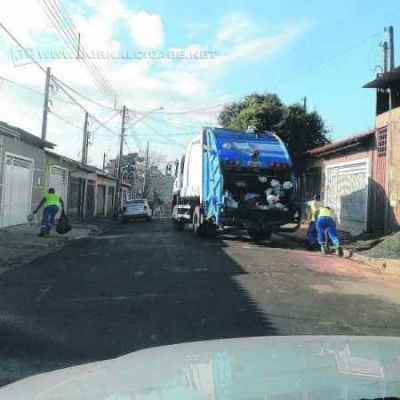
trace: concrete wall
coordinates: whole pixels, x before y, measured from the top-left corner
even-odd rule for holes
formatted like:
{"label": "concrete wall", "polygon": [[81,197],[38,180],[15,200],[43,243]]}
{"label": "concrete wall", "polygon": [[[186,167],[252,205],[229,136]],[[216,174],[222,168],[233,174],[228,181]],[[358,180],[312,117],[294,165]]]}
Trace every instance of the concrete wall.
{"label": "concrete wall", "polygon": [[34,161],[33,185],[32,192],[32,207],[35,207],[40,201],[43,196],[45,188],[45,179],[44,175],[45,163],[45,153],[43,149],[21,141],[19,138],[6,135],[0,132],[0,208],[1,206],[2,196],[3,192],[4,166],[5,154],[9,153],[31,159]]}
{"label": "concrete wall", "polygon": [[[96,179],[96,212],[95,210],[96,215],[105,216],[112,216],[112,211],[110,214],[110,209],[112,210],[113,201],[111,192],[109,188],[116,188],[116,180],[106,177],[100,176],[98,175]],[[105,194],[104,205],[100,200],[99,196],[101,196],[100,191],[103,190]],[[104,187],[105,189],[99,189],[99,187]]]}
{"label": "concrete wall", "polygon": [[387,213],[389,221],[388,222],[389,227],[396,228],[400,223],[400,107],[377,116],[376,123],[377,128],[388,127],[387,159],[386,190],[389,194],[389,202],[390,208]]}

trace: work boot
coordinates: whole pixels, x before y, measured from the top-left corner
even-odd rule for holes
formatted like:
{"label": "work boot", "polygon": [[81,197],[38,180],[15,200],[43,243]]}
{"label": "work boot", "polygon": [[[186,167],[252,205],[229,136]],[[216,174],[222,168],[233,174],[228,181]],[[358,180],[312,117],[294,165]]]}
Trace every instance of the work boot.
{"label": "work boot", "polygon": [[323,255],[327,255],[328,254],[328,250],[326,245],[321,245],[321,252]]}
{"label": "work boot", "polygon": [[336,251],[336,255],[339,257],[343,257],[344,254],[343,249],[340,245],[339,247],[337,247]]}

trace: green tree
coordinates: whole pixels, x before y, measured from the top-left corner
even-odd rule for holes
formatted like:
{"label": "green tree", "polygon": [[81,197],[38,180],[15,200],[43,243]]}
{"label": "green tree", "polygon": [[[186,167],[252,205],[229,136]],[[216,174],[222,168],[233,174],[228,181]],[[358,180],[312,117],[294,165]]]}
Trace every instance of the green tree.
{"label": "green tree", "polygon": [[220,125],[224,127],[239,130],[245,130],[251,126],[255,127],[257,131],[274,131],[284,142],[287,146],[290,153],[294,158],[313,148],[330,143],[323,120],[317,112],[307,112],[301,104],[284,105],[276,94],[259,94],[255,93],[245,97],[243,100],[227,105],[220,114],[218,120]]}

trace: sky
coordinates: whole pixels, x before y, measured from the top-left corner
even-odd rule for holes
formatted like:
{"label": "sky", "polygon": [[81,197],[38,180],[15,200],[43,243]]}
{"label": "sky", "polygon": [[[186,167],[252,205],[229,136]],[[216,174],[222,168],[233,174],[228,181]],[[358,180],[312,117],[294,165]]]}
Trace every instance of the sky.
{"label": "sky", "polygon": [[[128,110],[125,152],[143,150],[148,139],[153,151],[163,153],[168,160],[173,160],[183,152],[186,144],[204,126],[216,125],[218,115],[224,104],[239,100],[250,93],[276,93],[287,104],[299,102],[306,96],[309,110],[318,112],[325,121],[331,138],[335,140],[359,133],[374,127],[375,94],[373,90],[362,88],[363,84],[373,79],[382,64],[382,50],[379,44],[385,39],[384,26],[393,25],[397,35],[400,27],[400,10],[394,0],[387,0],[378,5],[374,0],[339,0],[334,2],[282,0],[276,2],[261,0],[243,1],[137,0],[3,0],[0,9],[0,21],[36,59],[44,67],[51,67],[52,74],[74,89],[73,98],[90,113],[91,144],[89,150],[89,162],[101,166],[104,152],[108,159],[114,158],[118,151],[121,114],[112,110],[117,95],[117,109],[126,104]],[[4,32],[0,32],[0,93],[1,119],[40,136],[45,75]],[[56,151],[75,159],[80,158],[84,112],[53,83],[48,124],[48,139],[57,145]],[[75,33],[79,32],[83,48],[97,57],[90,60],[91,70],[70,49],[68,39],[76,46]],[[99,79],[108,81],[110,90],[105,94],[98,83]],[[97,122],[111,119],[106,130]],[[62,11],[62,19],[54,20],[58,9]],[[396,57],[400,57],[397,44],[396,40]]]}

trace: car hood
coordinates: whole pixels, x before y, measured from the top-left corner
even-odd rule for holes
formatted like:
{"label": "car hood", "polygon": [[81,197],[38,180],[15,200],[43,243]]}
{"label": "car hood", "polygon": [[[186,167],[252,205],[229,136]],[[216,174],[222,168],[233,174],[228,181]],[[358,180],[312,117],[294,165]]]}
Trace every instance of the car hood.
{"label": "car hood", "polygon": [[0,399],[25,400],[31,399],[84,400],[137,400],[238,399],[289,399],[370,399],[400,395],[400,339],[376,337],[310,337],[272,337],[209,341],[153,348],[132,353],[122,357],[34,376],[4,387],[0,391]]}

